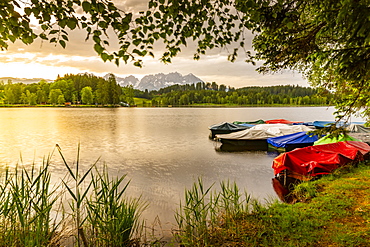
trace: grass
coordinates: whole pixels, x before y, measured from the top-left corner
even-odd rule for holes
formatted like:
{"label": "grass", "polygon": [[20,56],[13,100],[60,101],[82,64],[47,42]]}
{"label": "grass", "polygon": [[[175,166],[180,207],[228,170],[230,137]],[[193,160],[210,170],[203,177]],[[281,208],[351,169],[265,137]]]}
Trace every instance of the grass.
{"label": "grass", "polygon": [[[370,246],[370,162],[364,162],[356,166],[337,170],[332,174],[317,180],[303,183],[296,186],[293,192],[298,202],[294,204],[286,204],[275,200],[262,204],[246,193],[241,191],[236,184],[228,181],[206,186],[200,177],[191,188],[185,190],[185,196],[174,216],[178,226],[174,233],[174,241],[169,246],[251,246]],[[126,176],[110,177],[106,166],[99,168],[95,162],[84,172],[80,169],[79,149],[76,162],[72,164],[67,163],[60,149],[58,149],[66,168],[66,175],[59,184],[52,185],[51,173],[49,167],[52,162],[50,156],[43,160],[42,165],[19,166],[13,169],[8,168],[0,175],[0,246],[64,246],[67,239],[74,239],[69,246],[163,246],[163,242],[156,239],[145,239],[145,223],[139,218],[147,204],[139,198],[126,198],[125,193],[131,181],[126,181]],[[69,201],[67,207],[62,206],[65,200]]]}
{"label": "grass", "polygon": [[[141,242],[144,222],[140,220],[140,215],[147,205],[139,199],[126,198],[125,193],[130,182],[125,182],[125,175],[120,177],[109,177],[106,165],[100,171],[96,163],[91,165],[87,171],[83,172],[79,166],[79,147],[76,164],[68,164],[58,145],[58,150],[66,168],[66,175],[59,184],[57,183],[52,187],[51,173],[49,169],[51,162],[50,155],[38,168],[34,163],[29,167],[25,166],[5,169],[0,178],[0,246],[28,247],[41,246],[64,246],[67,242],[71,243],[67,246],[141,246],[146,243]],[[64,201],[68,202],[68,207],[64,207]]]}
{"label": "grass", "polygon": [[[264,206],[250,199],[241,199],[240,194],[234,186],[226,183],[219,192],[208,189],[204,191],[201,179],[194,184],[192,189],[186,191],[185,201],[178,214],[182,220],[179,225],[179,240],[183,246],[370,246],[370,167],[365,162],[359,166],[340,170],[331,175],[322,178],[316,181],[302,183],[294,189],[299,202],[294,204],[287,204],[276,201],[271,201]],[[208,212],[201,212],[207,208]]]}

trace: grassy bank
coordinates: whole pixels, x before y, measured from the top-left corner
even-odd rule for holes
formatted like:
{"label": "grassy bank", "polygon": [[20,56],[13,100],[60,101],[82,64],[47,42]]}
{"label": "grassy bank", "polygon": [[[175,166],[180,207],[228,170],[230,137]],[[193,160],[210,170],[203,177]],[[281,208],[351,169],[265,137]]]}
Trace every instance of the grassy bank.
{"label": "grassy bank", "polygon": [[[182,209],[183,219],[188,219],[188,224],[183,224],[180,233],[184,246],[370,246],[370,165],[364,163],[355,168],[343,169],[318,180],[304,183],[299,185],[294,192],[298,202],[294,204],[287,204],[275,201],[265,206],[249,198],[241,200],[229,193],[224,197],[224,189],[215,193],[209,191],[206,195],[199,190],[199,185],[186,192],[188,194]],[[204,208],[207,208],[209,219],[207,226],[201,220],[204,215]],[[188,211],[195,207],[190,205],[206,205],[195,212]],[[217,217],[214,221],[211,212],[216,212]],[[230,209],[239,208],[234,213],[230,214]],[[228,198],[227,206],[222,198]],[[193,198],[198,198],[198,202],[194,204]],[[215,202],[215,198],[220,201]]]}
{"label": "grassy bank", "polygon": [[[273,200],[263,204],[251,197],[248,193],[241,191],[235,183],[225,181],[206,187],[200,177],[191,188],[185,190],[185,196],[174,216],[177,222],[173,240],[168,246],[370,246],[370,162],[364,162],[355,167],[344,168],[320,179],[298,185],[293,192],[297,202],[292,205]],[[68,164],[59,150],[67,172],[60,184],[52,184],[49,168],[51,161],[49,156],[39,168],[34,165],[24,168],[6,169],[0,178],[0,246],[157,246],[163,246],[161,239],[147,235],[145,224],[139,217],[148,204],[140,199],[126,198],[125,192],[130,183],[123,177],[110,177],[105,166],[99,170],[95,163],[86,171],[82,172],[79,168],[79,156],[74,164]]]}

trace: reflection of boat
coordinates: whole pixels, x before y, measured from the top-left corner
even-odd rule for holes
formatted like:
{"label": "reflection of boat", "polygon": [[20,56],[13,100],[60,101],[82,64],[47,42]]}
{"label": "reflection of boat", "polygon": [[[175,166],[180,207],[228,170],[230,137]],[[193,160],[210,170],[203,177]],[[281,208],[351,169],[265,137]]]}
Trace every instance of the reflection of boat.
{"label": "reflection of boat", "polygon": [[311,136],[307,134],[307,131],[302,131],[304,132],[299,132],[287,135],[276,137],[268,138],[267,140],[269,148],[282,152],[292,151],[296,148],[300,148],[304,147],[311,146],[315,143],[314,142],[318,140],[318,136],[316,135]]}
{"label": "reflection of boat", "polygon": [[274,169],[275,179],[273,179],[273,186],[280,199],[287,202],[292,202],[293,199],[289,193],[294,185],[302,181],[310,180],[330,173],[337,168],[356,162],[367,159],[370,151],[370,146],[364,142],[350,141],[345,141],[301,148],[285,153],[281,154],[274,159],[272,167]]}
{"label": "reflection of boat", "polygon": [[231,123],[225,122],[222,123],[213,125],[209,127],[209,128],[211,132],[209,137],[212,139],[214,139],[217,134],[227,134],[243,130],[250,128],[251,127],[245,126],[243,126]]}
{"label": "reflection of boat", "polygon": [[311,130],[309,127],[302,125],[271,124],[259,124],[249,129],[229,134],[221,135],[216,135],[216,139],[220,141],[222,144],[220,148],[221,151],[243,151],[247,150],[256,151],[256,150],[267,151],[268,149],[267,139],[273,137],[281,136],[298,132]]}

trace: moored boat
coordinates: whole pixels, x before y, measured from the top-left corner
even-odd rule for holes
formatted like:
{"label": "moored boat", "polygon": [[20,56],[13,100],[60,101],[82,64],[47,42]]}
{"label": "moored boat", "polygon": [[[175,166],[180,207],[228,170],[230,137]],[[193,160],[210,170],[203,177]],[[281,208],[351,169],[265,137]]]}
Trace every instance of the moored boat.
{"label": "moored boat", "polygon": [[300,124],[304,122],[300,121],[291,121],[284,119],[270,119],[272,120],[267,120],[265,121],[267,125],[268,124]]}
{"label": "moored boat", "polygon": [[343,142],[332,143],[295,149],[295,150],[281,154],[274,159],[272,166],[275,177],[273,180],[273,186],[280,199],[287,202],[291,202],[295,200],[289,195],[293,185],[305,181],[320,177],[323,175],[329,174],[337,168],[367,159],[370,151],[370,147],[367,143],[355,141],[347,141]]}
{"label": "moored boat", "polygon": [[300,148],[304,147],[311,146],[319,139],[317,135],[309,135],[307,131],[301,131],[303,132],[299,132],[287,135],[269,138],[267,140],[268,145],[269,149],[278,150],[276,151],[282,152],[286,152],[294,150],[296,148]]}
{"label": "moored boat", "polygon": [[211,132],[209,136],[210,139],[214,139],[217,134],[227,134],[239,131],[245,130],[250,128],[251,127],[239,125],[231,123],[225,122],[217,124],[216,124],[209,127],[209,128]]}
{"label": "moored boat", "polygon": [[220,141],[222,144],[220,148],[221,151],[258,151],[256,150],[264,151],[268,151],[268,146],[267,139],[273,137],[281,136],[298,132],[311,130],[309,127],[302,125],[272,124],[259,124],[249,129],[229,134],[223,135],[216,135],[216,139]]}
{"label": "moored boat", "polygon": [[346,141],[361,141],[349,135],[345,134],[341,134],[335,137],[331,137],[330,135],[327,135],[321,138],[314,142],[314,145],[319,145],[333,143],[341,142]]}

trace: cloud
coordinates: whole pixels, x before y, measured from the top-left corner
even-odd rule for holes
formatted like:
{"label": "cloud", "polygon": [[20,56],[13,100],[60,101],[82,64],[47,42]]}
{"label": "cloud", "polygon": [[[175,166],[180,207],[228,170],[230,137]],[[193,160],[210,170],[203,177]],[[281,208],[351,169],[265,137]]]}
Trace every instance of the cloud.
{"label": "cloud", "polygon": [[[164,46],[160,44],[155,44],[155,58],[148,57],[144,58],[144,65],[141,69],[133,66],[132,64],[122,64],[118,67],[113,63],[107,62],[105,63],[98,57],[93,48],[93,43],[91,40],[85,41],[86,33],[80,30],[69,31],[69,41],[65,50],[60,46],[37,40],[32,44],[27,46],[18,41],[10,45],[7,51],[0,52],[0,77],[8,77],[31,78],[35,77],[49,79],[54,79],[59,75],[63,75],[67,73],[83,73],[87,72],[102,76],[108,73],[112,73],[121,76],[133,75],[140,77],[149,74],[178,72],[184,75],[192,73],[205,81],[210,82],[214,81],[218,83],[238,87],[257,85],[298,84],[304,86],[308,85],[306,81],[298,74],[294,74],[288,71],[280,74],[268,75],[260,75],[254,70],[257,68],[250,64],[244,62],[244,58],[242,54],[236,62],[232,63],[227,60],[228,51],[225,49],[214,49],[209,51],[198,61],[193,60],[193,56],[196,49],[195,44],[190,42],[188,47],[182,47],[182,51],[179,56],[173,59],[171,64],[164,64],[158,61],[164,50]],[[145,10],[148,0],[116,0],[115,2],[123,11],[134,12]],[[246,32],[247,42],[247,46],[251,46],[250,42],[252,38],[252,34]],[[111,40],[111,49],[115,49],[119,45],[113,40]]]}

